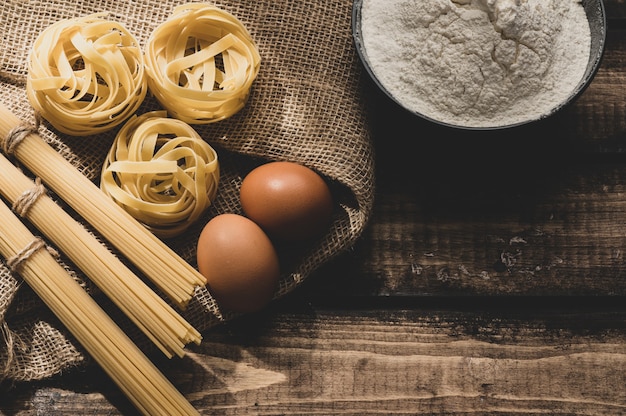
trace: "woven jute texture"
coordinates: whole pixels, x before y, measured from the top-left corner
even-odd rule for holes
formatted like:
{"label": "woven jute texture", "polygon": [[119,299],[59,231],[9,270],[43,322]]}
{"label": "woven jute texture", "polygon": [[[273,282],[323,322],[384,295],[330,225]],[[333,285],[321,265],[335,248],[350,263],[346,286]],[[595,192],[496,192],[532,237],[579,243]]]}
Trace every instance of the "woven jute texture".
{"label": "woven jute texture", "polygon": [[[332,225],[323,237],[303,247],[283,267],[283,274],[276,299],[288,294],[322,265],[351,247],[361,235],[371,214],[374,196],[374,157],[364,102],[360,94],[361,72],[351,35],[351,0],[267,0],[227,1],[210,3],[235,15],[248,29],[257,43],[263,61],[245,108],[229,119],[208,125],[194,126],[200,135],[216,149],[219,155],[221,174],[218,196],[204,217],[182,235],[165,242],[195,267],[195,246],[201,229],[212,216],[228,212],[241,213],[238,191],[243,177],[254,167],[272,160],[289,160],[311,167],[326,178],[334,195],[336,207]],[[122,23],[138,40],[142,49],[151,32],[169,17],[175,7],[184,3],[167,0],[116,1],[110,0],[68,1],[7,0],[0,3],[0,26],[3,38],[0,48],[0,101],[25,122],[32,122],[35,116],[26,96],[27,59],[32,43],[41,31],[56,21],[106,11],[109,19]],[[16,273],[9,272],[4,258],[0,261],[0,379],[23,381],[44,378],[89,361],[81,347]],[[97,185],[103,163],[117,130],[90,137],[73,137],[60,134],[44,120],[38,133],[80,171]],[[208,289],[200,288],[183,316],[203,332],[231,317],[220,312]],[[68,262],[67,266],[99,302],[106,305],[107,300]],[[161,109],[149,94],[137,113]],[[121,324],[144,348],[151,348],[131,326],[120,319]]]}

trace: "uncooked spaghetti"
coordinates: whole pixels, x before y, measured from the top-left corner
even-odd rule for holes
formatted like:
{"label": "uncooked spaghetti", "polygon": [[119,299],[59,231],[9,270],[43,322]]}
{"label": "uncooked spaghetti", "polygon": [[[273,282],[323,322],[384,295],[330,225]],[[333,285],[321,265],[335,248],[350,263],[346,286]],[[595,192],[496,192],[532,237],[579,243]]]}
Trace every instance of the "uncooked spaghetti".
{"label": "uncooked spaghetti", "polygon": [[[163,242],[137,221],[106,195],[99,188],[58,153],[37,134],[32,133],[13,135],[13,131],[20,131],[22,123],[6,106],[0,105],[0,143],[4,149],[12,148],[12,155],[41,180],[126,257],[132,262],[167,296],[180,307],[184,308],[191,299],[197,287],[206,285],[206,280],[201,274]],[[16,136],[21,140],[16,146],[13,141]]]}
{"label": "uncooked spaghetti", "polygon": [[100,242],[47,195],[41,182],[31,180],[0,153],[0,194],[12,204],[12,208],[18,215],[27,219],[77,265],[160,349],[168,357],[184,355],[184,346],[190,342],[200,343],[201,337],[199,333]]}
{"label": "uncooked spaghetti", "polygon": [[33,235],[4,202],[0,201],[0,253],[14,272],[19,273],[28,284],[124,393],[143,415],[199,415],[199,413],[114,322],[69,274],[45,248],[44,241]]}

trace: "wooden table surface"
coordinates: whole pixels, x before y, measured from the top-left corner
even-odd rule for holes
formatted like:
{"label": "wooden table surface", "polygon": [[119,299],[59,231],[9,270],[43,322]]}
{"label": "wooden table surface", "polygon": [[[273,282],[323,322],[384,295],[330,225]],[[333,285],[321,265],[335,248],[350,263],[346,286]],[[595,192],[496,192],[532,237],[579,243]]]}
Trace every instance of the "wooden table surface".
{"label": "wooden table surface", "polygon": [[[206,332],[202,345],[190,347],[186,358],[156,363],[203,415],[276,414],[285,415],[444,414],[513,414],[626,415],[626,5],[623,0],[606,0],[609,27],[605,56],[593,83],[577,101],[560,114],[537,125],[489,134],[448,130],[408,116],[366,84],[365,91],[376,111],[372,121],[377,157],[376,201],[372,220],[354,249],[323,267],[300,288],[261,313],[239,319]],[[2,415],[136,415],[136,411],[97,366],[71,371],[49,380],[16,386],[0,395]]]}

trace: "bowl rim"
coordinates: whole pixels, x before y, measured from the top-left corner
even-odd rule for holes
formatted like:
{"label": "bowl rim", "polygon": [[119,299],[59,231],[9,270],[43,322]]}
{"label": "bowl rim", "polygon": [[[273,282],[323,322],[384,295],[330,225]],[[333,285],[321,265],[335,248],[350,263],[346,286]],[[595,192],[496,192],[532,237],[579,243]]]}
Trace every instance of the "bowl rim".
{"label": "bowl rim", "polygon": [[605,51],[607,32],[607,21],[605,5],[603,0],[581,0],[583,6],[590,1],[597,1],[599,10],[600,20],[597,53],[591,54],[584,75],[566,99],[538,118],[531,118],[523,121],[497,126],[468,126],[441,121],[416,111],[407,108],[383,85],[373,71],[369,62],[365,46],[362,39],[361,24],[361,11],[363,0],[353,0],[351,20],[351,28],[354,45],[362,65],[369,77],[383,94],[404,111],[425,120],[442,126],[459,130],[484,131],[506,130],[536,122],[550,117],[579,98],[588,87],[600,68]]}

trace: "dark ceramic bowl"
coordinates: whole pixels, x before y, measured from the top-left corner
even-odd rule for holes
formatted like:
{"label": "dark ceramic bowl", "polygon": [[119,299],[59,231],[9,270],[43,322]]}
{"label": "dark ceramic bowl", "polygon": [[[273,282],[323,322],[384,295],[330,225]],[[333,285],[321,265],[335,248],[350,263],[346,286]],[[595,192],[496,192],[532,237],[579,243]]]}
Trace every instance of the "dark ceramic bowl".
{"label": "dark ceramic bowl", "polygon": [[582,4],[586,13],[590,26],[591,44],[589,58],[584,75],[568,96],[560,103],[538,117],[531,118],[527,120],[513,122],[495,126],[479,127],[460,125],[438,120],[408,108],[399,101],[379,80],[372,69],[364,43],[361,22],[361,17],[363,0],[355,0],[353,4],[352,17],[352,31],[356,49],[366,71],[378,88],[394,102],[407,111],[417,116],[438,124],[454,128],[474,130],[489,130],[509,128],[522,125],[543,119],[553,115],[577,99],[589,85],[596,74],[600,65],[604,50],[606,38],[607,26],[605,8],[602,0],[582,0]]}

